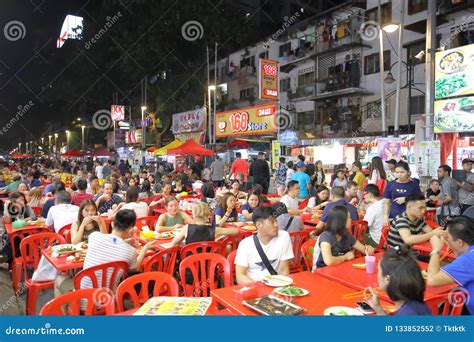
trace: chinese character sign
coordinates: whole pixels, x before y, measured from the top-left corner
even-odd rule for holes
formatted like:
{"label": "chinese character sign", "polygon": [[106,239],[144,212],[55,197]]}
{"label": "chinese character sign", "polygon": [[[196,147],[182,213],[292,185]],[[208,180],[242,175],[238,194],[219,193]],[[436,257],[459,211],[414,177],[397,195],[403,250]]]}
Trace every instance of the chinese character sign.
{"label": "chinese character sign", "polygon": [[250,135],[275,134],[276,105],[273,102],[272,104],[236,109],[231,111],[216,113],[215,123],[216,127],[216,136],[219,137]]}
{"label": "chinese character sign", "polygon": [[203,108],[200,108],[195,110],[173,114],[172,126],[172,130],[174,134],[178,134],[194,132],[200,132],[205,131],[205,112]]}
{"label": "chinese character sign", "polygon": [[278,99],[278,62],[273,60],[259,59],[259,99],[265,99],[275,101]]}
{"label": "chinese character sign", "polygon": [[112,105],[111,108],[111,119],[114,121],[123,121],[125,118],[125,106],[117,105]]}

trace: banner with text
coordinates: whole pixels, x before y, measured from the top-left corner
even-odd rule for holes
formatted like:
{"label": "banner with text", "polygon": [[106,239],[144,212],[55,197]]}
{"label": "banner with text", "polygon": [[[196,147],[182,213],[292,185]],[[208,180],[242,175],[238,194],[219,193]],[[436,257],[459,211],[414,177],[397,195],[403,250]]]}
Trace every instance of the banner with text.
{"label": "banner with text", "polygon": [[172,131],[174,134],[178,134],[194,132],[206,132],[205,121],[206,116],[204,107],[199,109],[173,114],[172,118]]}
{"label": "banner with text", "polygon": [[270,134],[275,134],[276,120],[276,103],[237,109],[230,111],[216,113],[215,123],[216,131],[217,138],[232,136],[257,135]]}
{"label": "banner with text", "polygon": [[278,62],[273,60],[264,59],[260,58],[259,61],[259,74],[258,72],[259,80],[259,98],[262,99],[277,101],[278,97]]}

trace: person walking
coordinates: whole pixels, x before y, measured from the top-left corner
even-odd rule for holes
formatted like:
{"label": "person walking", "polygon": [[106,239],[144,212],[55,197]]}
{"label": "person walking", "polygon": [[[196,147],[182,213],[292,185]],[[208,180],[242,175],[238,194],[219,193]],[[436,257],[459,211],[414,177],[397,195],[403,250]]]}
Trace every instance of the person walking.
{"label": "person walking", "polygon": [[260,184],[263,188],[263,193],[267,195],[268,191],[270,178],[270,170],[267,162],[265,159],[265,152],[259,152],[258,159],[251,164],[250,170],[249,174],[253,177],[253,184]]}
{"label": "person walking", "polygon": [[224,180],[225,174],[225,168],[224,164],[218,155],[216,154],[213,161],[210,166],[210,174],[211,180],[213,183],[214,187],[222,187],[224,183],[223,178]]}

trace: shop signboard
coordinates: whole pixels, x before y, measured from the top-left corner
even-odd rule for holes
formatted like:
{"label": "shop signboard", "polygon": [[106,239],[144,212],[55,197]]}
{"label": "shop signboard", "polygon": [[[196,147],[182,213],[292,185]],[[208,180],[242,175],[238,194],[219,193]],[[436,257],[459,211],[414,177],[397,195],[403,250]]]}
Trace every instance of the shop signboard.
{"label": "shop signboard", "polygon": [[276,101],[278,98],[278,61],[265,59],[260,58],[259,61],[259,98],[265,100],[269,100]]}
{"label": "shop signboard", "polygon": [[132,144],[141,143],[142,141],[142,134],[141,130],[131,130],[126,134],[125,139],[125,143],[128,144]]}
{"label": "shop signboard", "polygon": [[417,172],[419,176],[429,177],[433,177],[437,178],[437,171],[441,162],[441,144],[439,140],[434,141],[422,141],[419,146],[420,151],[417,162]]}
{"label": "shop signboard", "polygon": [[178,134],[194,132],[205,132],[206,128],[205,125],[206,119],[205,108],[198,108],[200,109],[173,114],[172,119],[172,131],[175,135]]}
{"label": "shop signboard", "polygon": [[231,136],[248,136],[270,134],[274,135],[276,124],[276,104],[274,103],[251,107],[237,109],[229,111],[216,113],[215,123],[216,131],[216,136],[219,138]]}
{"label": "shop signboard", "polygon": [[121,121],[125,119],[125,106],[119,105],[112,105],[111,108],[111,119],[114,121]]}
{"label": "shop signboard", "polygon": [[277,164],[279,161],[280,156],[281,152],[281,146],[280,142],[276,140],[272,140],[272,169],[276,169],[277,168]]}
{"label": "shop signboard", "polygon": [[462,96],[470,95],[474,95],[474,71],[472,65],[474,61],[474,44],[470,44],[453,49],[437,52],[435,56],[435,98],[437,99]]}
{"label": "shop signboard", "polygon": [[401,158],[401,152],[402,142],[401,138],[389,137],[385,138],[377,138],[378,153],[379,157],[384,161],[391,160],[389,159],[394,159],[398,162]]}
{"label": "shop signboard", "polygon": [[180,140],[184,142],[191,139],[192,140],[201,145],[204,145],[205,141],[205,132],[193,132],[189,133],[176,134],[175,137],[175,138]]}
{"label": "shop signboard", "polygon": [[470,132],[474,131],[474,96],[462,97],[435,101],[434,110],[435,108],[434,117],[434,132],[437,133],[460,132]]}

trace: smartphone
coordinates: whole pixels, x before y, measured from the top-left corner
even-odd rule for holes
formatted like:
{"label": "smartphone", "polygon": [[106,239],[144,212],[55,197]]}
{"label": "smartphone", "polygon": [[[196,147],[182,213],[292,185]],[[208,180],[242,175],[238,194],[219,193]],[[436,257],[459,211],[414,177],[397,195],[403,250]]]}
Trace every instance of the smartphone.
{"label": "smartphone", "polygon": [[364,314],[372,314],[376,312],[371,308],[369,304],[365,302],[356,302],[356,304],[359,310]]}

